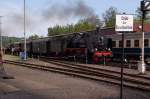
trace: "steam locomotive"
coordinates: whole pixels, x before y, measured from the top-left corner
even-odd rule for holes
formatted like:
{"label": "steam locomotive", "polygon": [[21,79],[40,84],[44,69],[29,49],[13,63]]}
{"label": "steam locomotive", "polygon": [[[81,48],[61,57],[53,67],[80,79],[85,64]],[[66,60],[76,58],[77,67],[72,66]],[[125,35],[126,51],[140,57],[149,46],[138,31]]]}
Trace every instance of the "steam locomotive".
{"label": "steam locomotive", "polygon": [[[100,31],[96,29],[96,30],[80,32],[78,33],[74,33],[62,35],[58,35],[49,37],[41,38],[33,40],[28,40],[27,43],[27,52],[28,56],[35,56],[33,57],[42,56],[60,58],[64,58],[69,60],[76,59],[76,61],[79,61],[91,63],[96,63],[104,61],[105,58],[105,61],[110,61],[112,56],[112,52],[110,50],[112,46],[111,43],[112,42],[111,39],[107,39],[104,35],[101,35]],[[8,47],[10,49],[15,48],[14,53],[24,52],[24,42],[18,42],[20,43],[15,43]]]}

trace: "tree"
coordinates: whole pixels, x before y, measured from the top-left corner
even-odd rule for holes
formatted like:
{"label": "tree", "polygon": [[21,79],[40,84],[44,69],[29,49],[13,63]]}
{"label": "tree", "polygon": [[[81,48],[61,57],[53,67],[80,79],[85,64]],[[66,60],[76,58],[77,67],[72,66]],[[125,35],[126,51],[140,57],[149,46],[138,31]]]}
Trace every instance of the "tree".
{"label": "tree", "polygon": [[[140,8],[138,7],[136,11],[137,15],[137,17],[135,19],[136,23],[137,22],[141,21],[142,17],[142,12]],[[150,17],[148,13],[150,12],[145,12],[145,18],[147,21],[148,23],[149,21],[149,19]]]}
{"label": "tree", "polygon": [[40,37],[36,34],[32,35],[27,39],[29,40],[38,39]]}
{"label": "tree", "polygon": [[2,36],[3,42],[3,47],[7,47],[9,44],[13,44],[15,42],[19,42],[23,39],[21,38],[14,37]]}
{"label": "tree", "polygon": [[87,22],[89,24],[93,25],[94,26],[99,25],[101,27],[102,26],[102,22],[101,21],[97,15],[94,15],[80,20],[78,21],[80,22],[84,22],[82,23]]}
{"label": "tree", "polygon": [[63,34],[77,32],[86,31],[95,29],[96,25],[102,26],[102,24],[99,18],[97,17],[99,16],[90,16],[92,17],[83,18],[85,19],[80,19],[77,23],[73,25],[74,24],[63,26],[57,25],[53,27],[48,28],[48,36],[58,35]]}
{"label": "tree", "polygon": [[103,13],[103,18],[105,23],[105,27],[115,27],[116,15],[118,12],[117,8],[113,7],[110,7],[109,9],[104,12],[106,13]]}

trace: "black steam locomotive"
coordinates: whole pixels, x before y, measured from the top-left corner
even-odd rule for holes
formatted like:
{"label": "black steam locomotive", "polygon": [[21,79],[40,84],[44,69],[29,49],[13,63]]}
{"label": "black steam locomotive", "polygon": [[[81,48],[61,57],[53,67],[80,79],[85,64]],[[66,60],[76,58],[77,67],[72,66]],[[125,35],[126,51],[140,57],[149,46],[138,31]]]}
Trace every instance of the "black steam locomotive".
{"label": "black steam locomotive", "polygon": [[[27,52],[28,56],[35,56],[33,57],[42,56],[50,57],[65,58],[70,59],[75,56],[76,60],[80,60],[85,61],[87,58],[88,62],[97,62],[102,61],[103,57],[107,58],[108,62],[109,61],[111,56],[112,56],[112,52],[108,50],[111,49],[111,39],[107,39],[104,35],[102,37],[101,33],[96,30],[91,30],[93,31],[88,31],[84,32],[76,33],[61,35],[54,36],[43,38],[38,39],[34,40],[28,40],[27,43]],[[11,48],[9,46],[9,49],[15,48],[14,49],[14,53],[18,53],[24,51],[24,42],[19,42],[21,43],[18,43],[11,45]]]}

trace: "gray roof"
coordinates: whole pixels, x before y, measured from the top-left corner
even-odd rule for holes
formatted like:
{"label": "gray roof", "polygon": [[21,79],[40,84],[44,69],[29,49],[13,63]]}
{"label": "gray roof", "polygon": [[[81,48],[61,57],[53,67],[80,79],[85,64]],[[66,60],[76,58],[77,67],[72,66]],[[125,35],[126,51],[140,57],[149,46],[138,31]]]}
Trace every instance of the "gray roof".
{"label": "gray roof", "polygon": [[[124,33],[124,38],[127,39],[138,39],[142,38],[142,33],[141,32],[139,33]],[[122,34],[120,33],[116,34],[110,35],[105,36],[108,38],[112,38],[112,40],[121,40],[122,38]],[[143,36],[147,39],[148,38],[150,38],[150,32],[146,32],[145,34],[144,32],[145,36]]]}

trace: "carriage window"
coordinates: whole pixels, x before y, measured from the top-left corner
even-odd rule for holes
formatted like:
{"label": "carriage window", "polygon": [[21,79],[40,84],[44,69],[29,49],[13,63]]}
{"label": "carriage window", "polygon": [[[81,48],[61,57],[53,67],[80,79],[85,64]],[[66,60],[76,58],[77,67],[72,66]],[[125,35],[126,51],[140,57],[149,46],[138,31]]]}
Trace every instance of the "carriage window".
{"label": "carriage window", "polygon": [[144,46],[147,47],[149,46],[149,41],[150,40],[146,39],[144,41]]}
{"label": "carriage window", "polygon": [[139,47],[139,40],[134,40],[134,47]]}
{"label": "carriage window", "polygon": [[116,47],[116,41],[112,41],[112,47]]}
{"label": "carriage window", "polygon": [[122,47],[122,41],[119,41],[119,47]]}
{"label": "carriage window", "polygon": [[126,42],[126,47],[131,47],[131,42],[132,41],[128,40]]}

